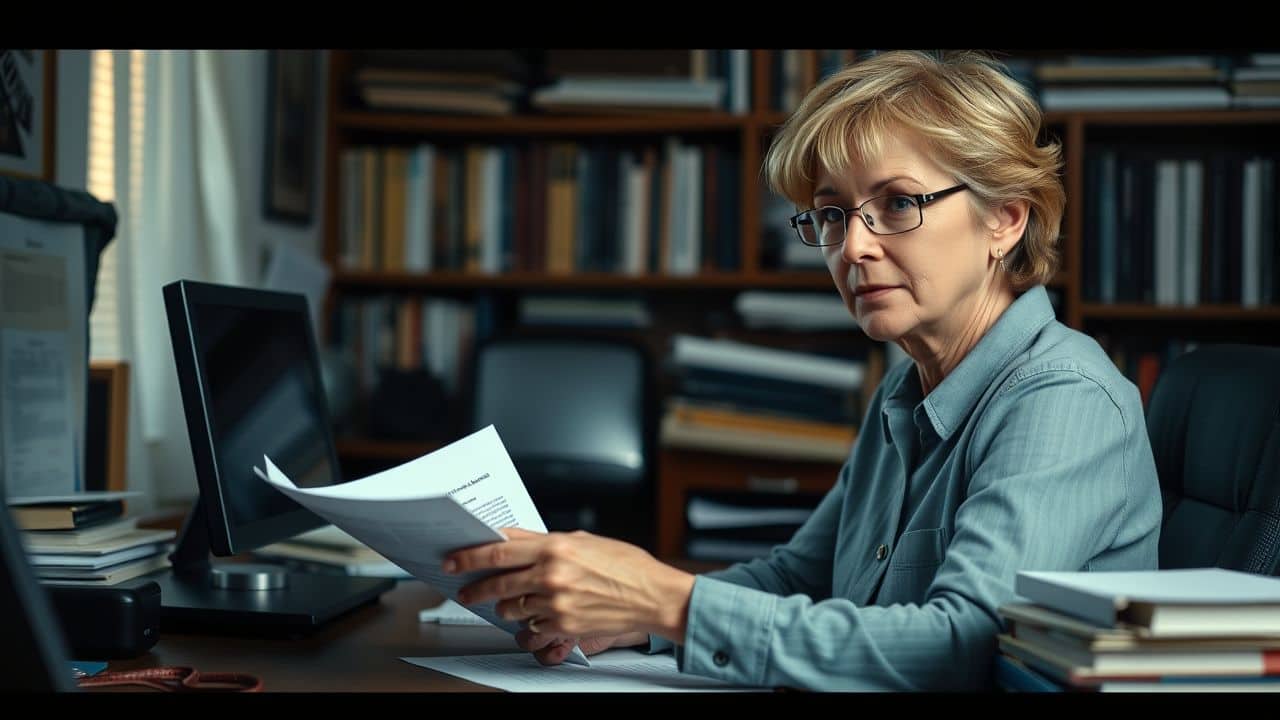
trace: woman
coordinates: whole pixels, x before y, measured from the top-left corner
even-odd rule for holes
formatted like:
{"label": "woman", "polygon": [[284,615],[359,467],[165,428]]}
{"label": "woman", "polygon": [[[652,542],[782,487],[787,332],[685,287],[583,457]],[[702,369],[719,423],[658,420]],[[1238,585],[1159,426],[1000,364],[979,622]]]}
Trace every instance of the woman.
{"label": "woman", "polygon": [[1092,339],[1057,322],[1044,287],[1057,268],[1056,244],[1064,201],[1059,144],[1036,145],[1042,118],[1036,103],[990,59],[969,52],[941,57],[895,50],[856,64],[827,79],[810,92],[770,146],[765,169],[770,186],[805,210],[792,219],[798,242],[819,246],[842,298],[870,338],[897,343],[910,358],[887,372],[869,407],[853,450],[835,485],[792,540],[763,558],[697,577],[661,563],[639,548],[588,534],[510,532],[511,541],[461,551],[450,557],[455,571],[502,570],[463,589],[465,604],[498,599],[498,612],[528,624],[516,639],[546,664],[560,663],[576,642],[589,654],[608,647],[674,644],[682,671],[749,685],[849,690],[972,689],[987,687],[1001,621],[996,608],[1013,600],[1018,570],[1135,570],[1156,568],[1161,502],[1139,394]]}

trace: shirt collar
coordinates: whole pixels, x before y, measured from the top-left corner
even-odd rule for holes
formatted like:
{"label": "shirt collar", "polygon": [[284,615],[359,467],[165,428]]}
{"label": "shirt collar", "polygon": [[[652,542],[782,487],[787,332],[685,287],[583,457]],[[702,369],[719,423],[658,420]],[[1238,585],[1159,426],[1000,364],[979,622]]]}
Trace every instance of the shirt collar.
{"label": "shirt collar", "polygon": [[885,407],[910,407],[917,404],[915,415],[919,416],[921,407],[938,438],[945,440],[958,428],[973,408],[982,394],[1012,357],[1029,347],[1034,336],[1056,316],[1044,287],[1038,285],[1026,291],[1010,305],[974,347],[934,390],[922,400],[917,368],[910,366],[886,399]]}

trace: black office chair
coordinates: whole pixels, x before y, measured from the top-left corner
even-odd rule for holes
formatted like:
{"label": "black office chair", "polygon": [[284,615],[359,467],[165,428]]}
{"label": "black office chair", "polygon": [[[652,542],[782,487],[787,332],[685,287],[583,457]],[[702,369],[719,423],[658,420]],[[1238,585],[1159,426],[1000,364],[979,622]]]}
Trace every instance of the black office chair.
{"label": "black office chair", "polygon": [[472,429],[479,429],[493,423],[550,531],[586,530],[650,547],[655,523],[652,472],[652,436],[653,396],[648,356],[637,344],[572,337],[495,339],[477,348],[473,379]]}
{"label": "black office chair", "polygon": [[1163,569],[1213,566],[1274,576],[1280,566],[1280,348],[1243,345],[1202,346],[1175,359],[1159,378],[1146,415],[1163,497],[1164,515],[1159,548],[1159,565]]}

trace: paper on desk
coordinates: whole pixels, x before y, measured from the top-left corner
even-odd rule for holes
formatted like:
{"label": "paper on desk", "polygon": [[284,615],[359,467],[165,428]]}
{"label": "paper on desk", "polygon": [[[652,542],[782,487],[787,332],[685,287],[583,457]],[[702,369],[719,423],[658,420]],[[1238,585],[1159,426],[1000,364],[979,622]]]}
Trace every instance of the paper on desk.
{"label": "paper on desk", "polygon": [[[300,504],[341,529],[454,601],[460,588],[491,573],[445,574],[441,567],[445,555],[462,548],[506,540],[497,528],[514,527],[543,533],[547,530],[493,425],[489,426],[431,453],[385,471],[355,481],[321,487],[299,488],[265,455],[266,474],[262,478]],[[519,623],[498,617],[494,600],[467,608],[492,624],[514,634],[522,628]],[[584,665],[591,665],[577,647],[567,661]]]}
{"label": "paper on desk", "polygon": [[546,667],[541,664],[529,653],[511,653],[440,657],[406,657],[401,659],[411,664],[445,673],[472,682],[512,692],[716,692],[757,690],[733,685],[717,680],[678,672],[675,657],[668,653],[650,655],[630,649],[615,649],[593,656],[592,667],[563,665]]}

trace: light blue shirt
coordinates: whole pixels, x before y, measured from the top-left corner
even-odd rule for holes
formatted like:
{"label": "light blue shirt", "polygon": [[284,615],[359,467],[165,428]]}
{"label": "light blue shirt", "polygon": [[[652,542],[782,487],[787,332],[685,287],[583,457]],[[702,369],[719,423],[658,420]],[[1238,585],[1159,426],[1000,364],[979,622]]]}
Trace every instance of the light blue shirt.
{"label": "light blue shirt", "polygon": [[[1022,294],[951,373],[925,398],[914,363],[904,362],[889,371],[873,397],[855,445],[834,486],[793,538],[766,557],[695,578],[683,646],[676,649],[682,671],[740,684],[830,690],[956,690],[988,688],[1001,620],[996,608],[1015,599],[1014,582],[1018,570],[1132,570],[1156,568],[1162,504],[1140,396],[1093,339],[1056,321],[1045,289],[1037,286]],[[654,636],[651,651],[670,644]]]}

